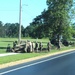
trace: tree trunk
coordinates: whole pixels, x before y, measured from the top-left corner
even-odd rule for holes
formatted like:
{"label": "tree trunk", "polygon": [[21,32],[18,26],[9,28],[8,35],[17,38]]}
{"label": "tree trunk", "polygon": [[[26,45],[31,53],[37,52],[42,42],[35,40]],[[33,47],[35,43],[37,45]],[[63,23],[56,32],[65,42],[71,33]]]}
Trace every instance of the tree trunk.
{"label": "tree trunk", "polygon": [[58,33],[57,37],[57,41],[58,45],[57,43],[57,49],[60,49],[60,35]]}

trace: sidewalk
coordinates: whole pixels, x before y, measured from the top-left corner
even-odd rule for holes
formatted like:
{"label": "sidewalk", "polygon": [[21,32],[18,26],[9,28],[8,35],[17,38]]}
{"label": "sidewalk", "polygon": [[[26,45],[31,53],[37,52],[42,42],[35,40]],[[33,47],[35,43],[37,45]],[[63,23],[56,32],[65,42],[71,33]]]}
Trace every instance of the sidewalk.
{"label": "sidewalk", "polygon": [[20,53],[2,53],[4,54],[0,54],[0,57],[12,55],[18,54]]}

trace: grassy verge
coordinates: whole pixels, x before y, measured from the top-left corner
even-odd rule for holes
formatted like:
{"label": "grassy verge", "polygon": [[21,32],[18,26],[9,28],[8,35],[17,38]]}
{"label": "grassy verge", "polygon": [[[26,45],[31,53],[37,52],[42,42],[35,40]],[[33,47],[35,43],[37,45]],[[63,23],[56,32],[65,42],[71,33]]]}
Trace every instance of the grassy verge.
{"label": "grassy verge", "polygon": [[17,38],[0,38],[0,53],[6,53],[6,49],[8,45],[9,43],[12,48],[13,44],[13,41],[17,40]]}
{"label": "grassy verge", "polygon": [[70,49],[74,49],[74,47],[65,47],[60,50],[52,50],[49,52],[45,51],[47,52],[34,53],[26,53],[14,55],[2,57],[0,57],[0,64],[3,64],[16,61],[24,59],[30,58],[38,56],[50,54],[56,52],[62,51]]}
{"label": "grassy verge", "polygon": [[[60,50],[56,50],[54,47],[51,51],[52,52],[48,52],[34,53],[26,53],[14,55],[2,57],[0,57],[0,64],[3,64],[16,61],[20,60],[34,57],[44,55],[50,54],[56,52],[63,51],[64,50],[73,49],[75,47],[64,47]],[[2,53],[6,53],[6,48],[9,43],[12,47],[13,44],[13,41],[16,41],[18,39],[16,38],[0,38],[0,55]],[[50,40],[46,39],[34,39],[26,38],[21,39],[25,41],[27,40],[40,42],[44,42],[42,43],[45,44]]]}
{"label": "grassy verge", "polygon": [[[18,41],[18,38],[0,38],[0,53],[6,53],[6,49],[8,45],[9,43],[12,48],[13,44],[14,41]],[[21,39],[24,41],[30,40],[31,42],[35,41],[33,42],[37,41],[38,42],[43,42],[41,43],[45,44],[50,40],[45,38],[43,39],[37,39],[25,38]]]}
{"label": "grassy verge", "polygon": [[8,63],[11,62],[20,60],[30,58],[38,56],[45,54],[46,53],[27,53],[25,54],[20,54],[8,56],[4,57],[0,57],[0,64]]}

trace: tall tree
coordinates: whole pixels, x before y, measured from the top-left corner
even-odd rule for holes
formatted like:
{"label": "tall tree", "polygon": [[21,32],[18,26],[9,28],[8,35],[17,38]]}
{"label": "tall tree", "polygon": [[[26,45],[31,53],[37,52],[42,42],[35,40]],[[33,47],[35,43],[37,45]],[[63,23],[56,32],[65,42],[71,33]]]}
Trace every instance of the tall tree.
{"label": "tall tree", "polygon": [[0,21],[0,37],[3,37],[5,35],[4,30],[3,23],[4,22]]}
{"label": "tall tree", "polygon": [[[44,18],[47,19],[45,21],[48,27],[52,27],[51,28],[53,32],[52,33],[52,39],[53,37],[57,39],[58,43],[59,43],[60,36],[64,34],[64,32],[65,34],[67,30],[68,30],[70,22],[68,21],[70,21],[69,12],[72,6],[73,2],[73,0],[47,0],[48,9],[46,13],[48,14],[48,17]],[[66,30],[66,31],[65,32],[65,30]]]}
{"label": "tall tree", "polygon": [[[19,24],[17,23],[11,23],[13,24],[9,23],[6,23],[4,26],[4,27],[6,34],[7,37],[18,37],[19,33]],[[21,25],[22,31],[21,29],[22,35],[23,36],[24,27],[22,26]]]}

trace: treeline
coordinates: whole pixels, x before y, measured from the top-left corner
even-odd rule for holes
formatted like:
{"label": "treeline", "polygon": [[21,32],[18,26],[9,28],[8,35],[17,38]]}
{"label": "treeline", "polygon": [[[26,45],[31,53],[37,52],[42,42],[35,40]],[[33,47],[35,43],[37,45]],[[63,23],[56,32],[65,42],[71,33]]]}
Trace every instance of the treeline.
{"label": "treeline", "polygon": [[[27,37],[38,38],[42,38],[51,37],[51,32],[53,31],[49,30],[49,28],[41,24],[40,25],[34,22],[31,22],[33,23],[29,23],[31,24],[25,28],[24,28],[23,24],[21,27],[22,31],[21,29],[22,36],[21,34],[22,37]],[[18,37],[19,33],[19,24],[17,23],[8,23],[4,24],[2,23],[4,22],[0,21],[0,37]],[[66,36],[69,37],[68,35],[69,33],[70,37],[74,37],[75,39],[75,23],[69,26],[69,28],[68,34],[65,35],[65,32],[64,34],[66,38]],[[65,31],[67,31],[66,29]]]}
{"label": "treeline", "polygon": [[[69,38],[75,37],[75,24],[72,24],[71,21],[72,17],[71,19],[71,14],[73,17],[74,13],[73,15],[74,11],[73,0],[48,0],[46,1],[48,8],[42,12],[40,12],[42,13],[34,18],[32,23],[30,23],[30,25],[25,28],[24,29],[23,25],[21,26],[22,30],[21,33],[23,34],[20,36],[25,37],[39,38],[48,37],[49,39],[53,39],[53,38],[58,40],[58,42],[60,38],[68,39]],[[12,23],[14,24],[8,23],[7,23],[3,25],[3,24],[0,20],[0,37],[18,37],[19,28],[19,24],[17,23]]]}
{"label": "treeline", "polygon": [[49,39],[58,39],[56,40],[60,41],[58,40],[63,38],[64,39],[68,39],[74,37],[75,37],[75,24],[72,24],[71,21],[73,14],[74,16],[74,11],[75,13],[73,6],[74,8],[74,4],[73,0],[46,0],[46,1],[48,8],[46,9],[39,15],[34,18],[32,23],[30,23],[30,25],[26,27],[25,31],[26,35],[28,35],[32,37],[37,38],[49,37]]}
{"label": "treeline", "polygon": [[[3,24],[2,20],[1,22],[0,20],[0,37],[18,37],[19,33],[19,24],[17,23],[9,23]],[[21,26],[22,30],[21,33],[22,31],[22,36],[25,36],[23,35],[24,33],[24,28],[25,27]]]}

